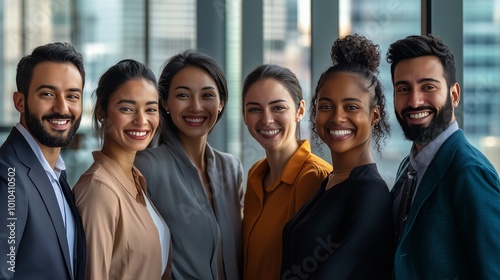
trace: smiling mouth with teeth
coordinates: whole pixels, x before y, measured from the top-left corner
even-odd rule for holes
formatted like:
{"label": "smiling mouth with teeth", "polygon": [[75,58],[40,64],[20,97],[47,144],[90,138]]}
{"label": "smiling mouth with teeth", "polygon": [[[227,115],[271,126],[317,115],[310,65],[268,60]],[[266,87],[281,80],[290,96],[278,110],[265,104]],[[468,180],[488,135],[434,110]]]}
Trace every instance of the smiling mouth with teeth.
{"label": "smiling mouth with teeth", "polygon": [[204,118],[186,118],[184,119],[188,122],[196,123],[200,123],[204,121]]}
{"label": "smiling mouth with teeth", "polygon": [[280,131],[280,129],[276,129],[274,130],[259,130],[259,134],[260,133],[264,135],[271,136],[278,134]]}
{"label": "smiling mouth with teeth", "polygon": [[409,114],[409,118],[414,119],[420,119],[426,117],[431,114],[428,112],[421,112],[423,113],[419,113]]}
{"label": "smiling mouth with teeth", "polygon": [[132,136],[141,137],[145,136],[149,133],[147,132],[143,132],[131,131],[127,131],[126,133]]}
{"label": "smiling mouth with teeth", "polygon": [[47,120],[51,123],[57,125],[63,125],[67,123],[68,122],[70,121],[68,120]]}
{"label": "smiling mouth with teeth", "polygon": [[329,130],[329,133],[334,136],[344,136],[349,135],[353,133],[351,130]]}

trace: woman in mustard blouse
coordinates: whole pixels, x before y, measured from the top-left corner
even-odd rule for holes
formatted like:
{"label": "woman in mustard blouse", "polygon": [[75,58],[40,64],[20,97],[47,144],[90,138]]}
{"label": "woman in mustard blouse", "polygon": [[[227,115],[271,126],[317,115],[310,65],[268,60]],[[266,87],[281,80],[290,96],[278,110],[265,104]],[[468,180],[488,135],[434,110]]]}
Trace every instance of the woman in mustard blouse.
{"label": "woman in mustard blouse", "polygon": [[94,122],[96,131],[103,139],[102,149],[93,153],[94,163],[80,178],[73,190],[77,207],[82,217],[87,243],[87,279],[170,279],[170,233],[169,229],[146,194],[146,183],[144,177],[133,165],[137,151],[145,149],[152,140],[160,120],[158,109],[159,105],[159,95],[155,76],[151,69],[139,62],[132,60],[123,60],[106,71],[100,79],[96,92],[96,103],[94,113]]}
{"label": "woman in mustard blouse", "polygon": [[259,161],[249,170],[244,206],[243,231],[244,269],[244,279],[279,279],[281,263],[282,239],[282,229],[285,224],[318,189],[322,182],[332,170],[331,165],[311,152],[309,140],[298,140],[299,124],[305,113],[305,104],[299,82],[296,77],[289,69],[276,65],[261,65],[248,75],[244,83],[242,98],[244,120],[249,132],[265,150],[267,157]]}

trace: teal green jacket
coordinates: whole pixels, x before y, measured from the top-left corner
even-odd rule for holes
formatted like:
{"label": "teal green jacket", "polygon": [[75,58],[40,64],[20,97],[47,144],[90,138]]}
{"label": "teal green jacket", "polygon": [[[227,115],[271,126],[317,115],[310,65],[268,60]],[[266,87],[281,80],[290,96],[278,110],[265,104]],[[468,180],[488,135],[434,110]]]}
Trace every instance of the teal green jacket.
{"label": "teal green jacket", "polygon": [[[394,268],[396,280],[425,279],[459,280],[464,279],[500,279],[500,182],[498,173],[485,156],[467,141],[462,130],[458,130],[445,141],[432,160],[420,183],[398,244],[396,248]],[[408,157],[401,163],[398,173],[398,177],[405,171],[408,164]]]}

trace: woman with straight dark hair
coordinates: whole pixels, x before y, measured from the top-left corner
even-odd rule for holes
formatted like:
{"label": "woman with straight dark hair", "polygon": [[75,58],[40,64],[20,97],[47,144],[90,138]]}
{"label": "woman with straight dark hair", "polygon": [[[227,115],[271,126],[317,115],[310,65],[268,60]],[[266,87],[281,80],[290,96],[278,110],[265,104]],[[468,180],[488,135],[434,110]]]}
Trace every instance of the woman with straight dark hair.
{"label": "woman with straight dark hair", "polygon": [[135,164],[147,179],[150,196],[171,229],[173,252],[173,277],[177,279],[240,279],[241,268],[241,197],[243,172],[239,159],[232,155],[215,150],[207,142],[208,135],[223,114],[228,95],[226,80],[222,71],[215,61],[207,55],[194,51],[186,51],[170,58],[164,68],[159,79],[160,94],[163,100],[160,110],[162,116],[166,121],[166,126],[161,135],[159,146],[139,153]]}
{"label": "woman with straight dark hair", "polygon": [[146,182],[143,176],[133,165],[136,153],[146,148],[153,138],[160,121],[158,109],[159,105],[159,97],[155,75],[146,65],[126,58],[107,70],[100,79],[96,91],[96,103],[93,116],[95,131],[104,140],[102,149],[93,153],[94,163],[81,177],[73,189],[77,207],[82,217],[87,243],[87,279],[169,279],[171,275],[170,240],[169,229],[146,194]]}

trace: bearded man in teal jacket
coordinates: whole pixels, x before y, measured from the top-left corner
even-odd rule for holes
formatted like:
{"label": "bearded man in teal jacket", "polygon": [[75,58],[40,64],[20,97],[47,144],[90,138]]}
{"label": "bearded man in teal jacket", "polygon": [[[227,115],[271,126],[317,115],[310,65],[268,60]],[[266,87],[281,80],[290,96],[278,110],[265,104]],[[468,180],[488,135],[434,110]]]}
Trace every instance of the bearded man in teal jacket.
{"label": "bearded man in teal jacket", "polygon": [[456,121],[454,110],[460,101],[460,87],[456,80],[454,56],[438,36],[410,36],[392,43],[387,54],[387,60],[391,65],[391,72],[394,89],[394,102],[396,116],[407,139],[413,141],[409,156],[404,159],[398,171],[396,184],[392,190],[396,245],[394,268],[395,279],[500,279],[500,182],[498,173],[485,156],[468,142]]}

